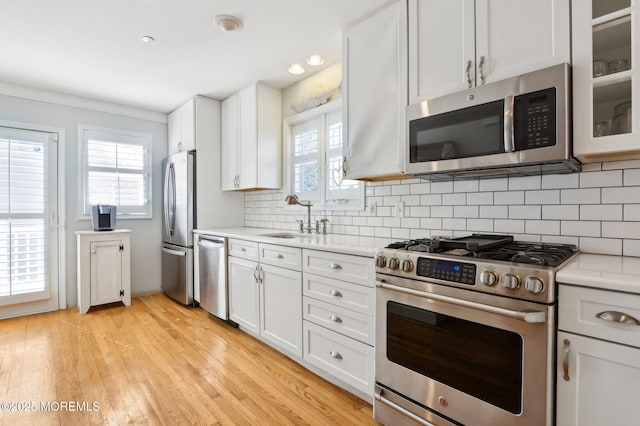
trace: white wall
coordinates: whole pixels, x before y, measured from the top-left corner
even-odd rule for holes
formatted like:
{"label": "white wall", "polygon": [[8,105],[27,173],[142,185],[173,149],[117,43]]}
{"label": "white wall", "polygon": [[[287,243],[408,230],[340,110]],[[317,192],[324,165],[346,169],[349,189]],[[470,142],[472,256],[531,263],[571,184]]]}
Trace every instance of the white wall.
{"label": "white wall", "polygon": [[[78,180],[79,176],[78,157],[77,128],[79,123],[109,128],[121,129],[152,134],[152,177],[153,219],[119,220],[117,224],[118,228],[132,229],[131,263],[132,267],[131,285],[133,294],[160,290],[161,270],[161,208],[162,204],[161,183],[161,162],[167,153],[167,124],[157,121],[135,118],[109,113],[4,95],[0,95],[0,121],[28,123],[65,129],[65,170],[59,172],[64,173],[65,178],[66,196],[65,206],[66,214],[65,232],[66,238],[66,276],[67,306],[76,306],[77,300],[76,269],[76,241],[74,232],[78,230],[87,230],[91,228],[90,220],[78,220]],[[150,117],[163,115],[150,112]]]}

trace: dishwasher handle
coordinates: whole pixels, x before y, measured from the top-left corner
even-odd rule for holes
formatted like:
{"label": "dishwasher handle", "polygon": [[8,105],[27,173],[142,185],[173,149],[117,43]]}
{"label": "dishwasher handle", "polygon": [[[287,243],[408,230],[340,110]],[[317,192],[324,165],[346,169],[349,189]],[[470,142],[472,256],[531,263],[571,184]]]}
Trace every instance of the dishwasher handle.
{"label": "dishwasher handle", "polygon": [[225,246],[225,239],[206,237],[204,237],[200,236],[199,239],[198,244],[200,247],[207,248],[220,248]]}

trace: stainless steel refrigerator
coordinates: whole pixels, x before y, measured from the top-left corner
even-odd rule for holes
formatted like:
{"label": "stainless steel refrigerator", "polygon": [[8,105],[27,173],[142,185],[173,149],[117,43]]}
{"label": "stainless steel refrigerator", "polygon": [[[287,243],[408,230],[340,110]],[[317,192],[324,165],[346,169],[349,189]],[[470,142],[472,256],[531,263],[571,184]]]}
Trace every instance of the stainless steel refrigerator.
{"label": "stainless steel refrigerator", "polygon": [[179,302],[186,305],[194,305],[193,264],[193,230],[196,226],[195,168],[195,159],[196,153],[192,151],[184,151],[172,155],[163,160],[163,232],[162,255],[162,291],[170,297]]}

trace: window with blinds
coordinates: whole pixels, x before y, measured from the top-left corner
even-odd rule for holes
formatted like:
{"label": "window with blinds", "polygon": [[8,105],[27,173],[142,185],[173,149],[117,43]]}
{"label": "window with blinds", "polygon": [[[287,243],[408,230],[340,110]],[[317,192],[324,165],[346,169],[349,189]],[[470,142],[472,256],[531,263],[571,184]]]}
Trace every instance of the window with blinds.
{"label": "window with blinds", "polygon": [[90,214],[92,205],[101,204],[110,204],[118,206],[117,211],[118,217],[139,218],[151,218],[152,213],[151,194],[151,135],[143,134],[124,133],[118,130],[98,129],[80,125],[80,131],[82,143],[83,197],[82,203],[84,216]]}
{"label": "window with blinds", "polygon": [[339,102],[333,102],[312,110],[306,111],[286,120],[288,127],[288,170],[290,192],[295,193],[301,200],[312,201],[314,206],[324,208],[345,208],[354,209],[363,207],[363,199],[364,185],[358,181],[343,179],[343,132],[342,115],[339,106]]}
{"label": "window with blinds", "polygon": [[[52,146],[50,142],[51,134],[17,129],[0,128],[0,305],[41,299],[49,297],[48,268],[48,237],[47,226],[49,201],[48,180],[48,160]],[[34,295],[28,299],[23,296]]]}

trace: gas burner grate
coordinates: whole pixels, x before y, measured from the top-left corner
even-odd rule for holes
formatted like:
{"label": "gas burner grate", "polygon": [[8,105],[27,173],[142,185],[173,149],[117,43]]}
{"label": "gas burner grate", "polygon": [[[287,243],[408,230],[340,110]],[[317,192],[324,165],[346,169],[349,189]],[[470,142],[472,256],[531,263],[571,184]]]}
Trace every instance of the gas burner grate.
{"label": "gas burner grate", "polygon": [[572,245],[564,245],[537,243],[522,243],[516,242],[488,251],[475,253],[475,257],[491,260],[505,261],[554,267],[559,265],[577,252],[577,248]]}

